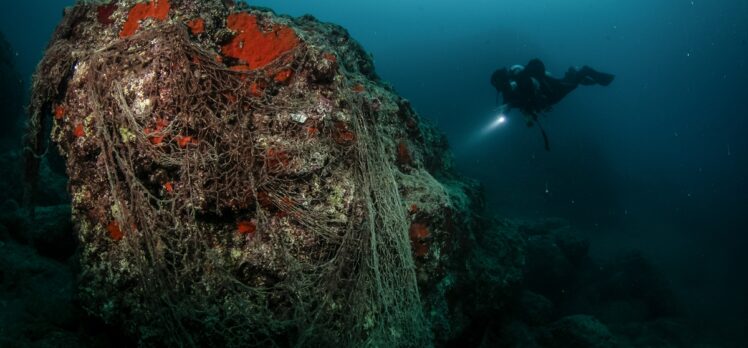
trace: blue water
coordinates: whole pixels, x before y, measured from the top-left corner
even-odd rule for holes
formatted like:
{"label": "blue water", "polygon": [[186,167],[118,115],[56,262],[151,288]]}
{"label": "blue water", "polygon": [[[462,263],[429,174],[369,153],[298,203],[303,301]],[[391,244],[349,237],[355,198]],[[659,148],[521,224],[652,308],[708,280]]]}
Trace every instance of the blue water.
{"label": "blue water", "polygon": [[[379,75],[411,101],[418,112],[446,131],[461,171],[485,184],[487,203],[492,211],[508,218],[556,216],[567,219],[591,236],[594,253],[600,257],[631,249],[642,250],[664,271],[679,295],[687,301],[691,310],[716,319],[743,318],[748,314],[746,267],[748,263],[748,136],[748,1],[744,0],[632,0],[628,1],[594,0],[559,1],[551,0],[468,0],[457,2],[439,0],[279,1],[252,1],[290,15],[312,14],[322,20],[341,24],[373,54]],[[541,58],[551,72],[561,75],[570,65],[587,65],[618,75],[611,87],[581,87],[560,103],[543,123],[552,141],[552,152],[545,152],[538,129],[528,129],[516,113],[509,115],[509,122],[484,136],[480,130],[495,119],[495,92],[488,81],[494,68],[523,63],[534,57]],[[0,28],[17,51],[18,66],[29,78],[64,7],[73,1],[41,0],[8,3],[0,13]]]}

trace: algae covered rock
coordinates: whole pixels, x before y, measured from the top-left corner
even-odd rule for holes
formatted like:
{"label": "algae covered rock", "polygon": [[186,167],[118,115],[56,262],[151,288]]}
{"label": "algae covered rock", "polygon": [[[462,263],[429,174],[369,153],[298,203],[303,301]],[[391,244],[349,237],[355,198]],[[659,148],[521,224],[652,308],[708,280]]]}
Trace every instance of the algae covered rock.
{"label": "algae covered rock", "polygon": [[[261,8],[251,8],[228,1],[124,0],[101,4],[83,2],[67,10],[37,70],[31,104],[30,147],[41,153],[44,125],[51,121],[52,137],[66,161],[74,222],[81,247],[79,298],[88,311],[138,338],[143,345],[314,346],[429,346],[434,340],[434,319],[454,315],[454,302],[446,296],[468,277],[449,274],[467,266],[455,258],[475,243],[477,189],[453,173],[443,136],[420,119],[407,102],[376,76],[371,59],[342,27],[318,22],[313,17],[288,18]],[[514,277],[493,272],[485,288],[495,291]],[[512,255],[506,264],[487,263],[494,272],[520,273]],[[509,239],[485,249],[501,254]],[[473,275],[485,274],[485,260],[473,266]],[[26,170],[35,172],[33,158]]]}

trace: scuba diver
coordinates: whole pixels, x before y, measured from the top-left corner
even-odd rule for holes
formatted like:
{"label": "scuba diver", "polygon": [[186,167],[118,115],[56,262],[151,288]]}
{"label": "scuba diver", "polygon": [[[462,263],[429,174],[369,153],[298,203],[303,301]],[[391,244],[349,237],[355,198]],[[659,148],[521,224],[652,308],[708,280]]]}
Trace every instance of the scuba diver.
{"label": "scuba diver", "polygon": [[503,112],[513,108],[519,109],[526,118],[529,127],[538,122],[544,141],[546,150],[550,152],[550,146],[547,135],[539,121],[539,114],[551,111],[553,105],[559,102],[579,85],[595,85],[608,86],[614,79],[615,75],[599,72],[587,66],[580,68],[570,67],[562,79],[553,77],[546,71],[544,63],[538,59],[531,59],[526,66],[516,65],[509,68],[502,68],[495,71],[491,77],[491,83],[497,91],[497,106],[499,93],[503,96],[503,104],[499,107]]}

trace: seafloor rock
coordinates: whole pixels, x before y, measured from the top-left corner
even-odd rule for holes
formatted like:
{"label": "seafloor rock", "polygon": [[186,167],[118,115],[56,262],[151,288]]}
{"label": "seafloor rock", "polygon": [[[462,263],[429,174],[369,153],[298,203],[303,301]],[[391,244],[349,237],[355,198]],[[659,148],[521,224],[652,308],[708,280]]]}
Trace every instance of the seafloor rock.
{"label": "seafloor rock", "polygon": [[13,52],[9,44],[2,33],[0,31],[0,151],[6,148],[10,145],[16,145],[20,139],[18,135],[21,128],[20,123],[23,100],[23,86],[21,78],[15,66]]}
{"label": "seafloor rock", "polygon": [[[67,10],[39,66],[32,95],[30,147],[41,153],[45,124],[52,121],[52,137],[66,160],[74,221],[81,246],[80,300],[87,310],[138,338],[143,345],[195,345],[422,346],[449,341],[471,327],[480,302],[495,310],[504,306],[501,297],[520,279],[521,247],[518,236],[496,232],[488,240],[473,233],[483,224],[474,214],[480,209],[475,184],[458,178],[452,169],[444,137],[418,117],[408,104],[375,75],[371,59],[342,27],[321,23],[309,16],[296,19],[278,16],[266,9],[241,7],[230,1],[122,0],[104,4],[81,3]],[[25,165],[30,176],[40,171],[32,156]]]}
{"label": "seafloor rock", "polygon": [[[24,161],[20,149],[13,149],[6,152],[0,153],[0,179],[0,205],[10,200],[20,205],[23,200],[23,189],[24,185],[23,168]],[[49,157],[45,156],[40,162],[39,171],[39,180],[35,197],[33,203],[39,206],[51,206],[63,204],[69,204],[70,200],[66,190],[67,178],[63,175],[53,171],[50,165]]]}
{"label": "seafloor rock", "polygon": [[490,325],[482,337],[481,344],[476,346],[483,348],[504,347],[540,348],[541,346],[536,340],[535,334],[530,326],[523,322],[518,320],[511,320],[498,326],[498,322]]}
{"label": "seafloor rock", "polygon": [[27,213],[26,215],[15,200],[7,200],[0,205],[0,225],[5,228],[7,239],[13,239],[24,244],[30,244],[31,237],[26,232],[25,228],[28,226]]}
{"label": "seafloor rock", "polygon": [[537,294],[531,291],[523,291],[520,297],[517,305],[518,309],[518,318],[529,325],[540,325],[545,324],[552,318],[553,310],[553,303],[545,297],[539,294]]}
{"label": "seafloor rock", "polygon": [[72,231],[72,226],[70,218],[70,205],[60,205],[58,206],[50,206],[37,208],[33,223],[26,230],[30,235],[32,244],[41,255],[47,257],[61,261],[65,261],[75,252],[77,244]]}
{"label": "seafloor rock", "polygon": [[522,223],[517,228],[526,240],[526,263],[524,267],[524,282],[528,288],[556,302],[565,297],[570,290],[569,286],[576,285],[576,279],[579,275],[578,268],[579,262],[587,256],[587,249],[578,245],[586,245],[582,242],[575,243],[567,241],[567,239],[574,241],[580,239],[570,231],[568,226],[554,220],[548,221],[543,221],[528,224]]}
{"label": "seafloor rock", "polygon": [[[484,334],[492,332],[491,324],[507,318],[507,308],[513,300],[522,278],[522,265],[524,261],[523,240],[517,231],[496,219],[487,219],[478,221],[466,221],[460,225],[468,231],[481,231],[459,236],[458,242],[464,247],[458,248],[452,256],[456,263],[448,270],[447,275],[438,283],[434,292],[436,296],[430,296],[431,309],[430,318],[437,344],[464,347],[478,346],[482,343]],[[471,206],[473,211],[483,211],[481,206]]]}
{"label": "seafloor rock", "polygon": [[77,336],[74,329],[76,323],[73,305],[73,276],[70,270],[62,264],[39,256],[31,247],[12,242],[0,242],[0,313],[0,347],[70,347],[77,346]]}
{"label": "seafloor rock", "polygon": [[[560,220],[535,221],[507,223],[507,228],[515,228],[525,240],[525,263],[521,294],[510,302],[508,320],[504,319],[492,324],[501,335],[495,337],[488,335],[488,342],[496,346],[518,346],[571,347],[594,346],[606,347],[611,344],[618,346],[683,346],[688,332],[678,309],[674,296],[665,280],[644,257],[635,253],[602,262],[592,260],[588,255],[588,243],[582,234]],[[613,336],[613,343],[607,343],[608,336]],[[576,316],[582,312],[588,316]]]}
{"label": "seafloor rock", "polygon": [[562,348],[611,348],[620,346],[607,327],[595,318],[587,315],[576,315],[563,318],[548,327],[546,335],[538,340],[546,343],[544,346]]}

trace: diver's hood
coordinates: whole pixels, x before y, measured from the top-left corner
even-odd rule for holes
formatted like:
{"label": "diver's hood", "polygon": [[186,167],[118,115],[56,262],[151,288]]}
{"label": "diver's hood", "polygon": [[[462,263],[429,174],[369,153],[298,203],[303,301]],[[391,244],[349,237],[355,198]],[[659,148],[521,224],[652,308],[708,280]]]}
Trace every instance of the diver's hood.
{"label": "diver's hood", "polygon": [[509,68],[509,71],[511,75],[515,76],[524,71],[525,67],[522,65],[516,64],[518,65],[514,65]]}

